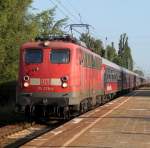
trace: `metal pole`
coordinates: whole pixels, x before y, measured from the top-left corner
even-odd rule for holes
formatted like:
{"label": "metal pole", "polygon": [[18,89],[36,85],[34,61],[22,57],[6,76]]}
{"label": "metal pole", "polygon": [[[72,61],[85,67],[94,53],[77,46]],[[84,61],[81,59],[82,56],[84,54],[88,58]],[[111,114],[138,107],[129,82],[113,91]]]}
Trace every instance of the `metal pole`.
{"label": "metal pole", "polygon": [[105,57],[107,60],[107,36],[105,39]]}

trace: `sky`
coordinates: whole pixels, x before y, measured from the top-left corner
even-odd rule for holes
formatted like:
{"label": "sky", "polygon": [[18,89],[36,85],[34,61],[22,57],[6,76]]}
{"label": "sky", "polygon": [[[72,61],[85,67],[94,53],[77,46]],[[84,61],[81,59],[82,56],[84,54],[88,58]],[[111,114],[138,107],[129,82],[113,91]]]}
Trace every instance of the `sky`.
{"label": "sky", "polygon": [[[78,23],[82,22],[87,24],[92,25],[91,32],[93,36],[102,40],[105,46],[113,42],[115,43],[115,48],[118,49],[118,44],[121,33],[127,33],[129,40],[129,45],[132,50],[132,55],[134,62],[134,67],[140,69],[148,76],[150,76],[150,61],[149,63],[150,55],[150,0],[34,0],[32,6],[35,10],[34,11],[35,13],[44,10],[57,6],[56,13],[56,18],[59,19],[66,17],[70,17],[68,24],[74,23]],[[105,40],[107,36],[107,41]]]}

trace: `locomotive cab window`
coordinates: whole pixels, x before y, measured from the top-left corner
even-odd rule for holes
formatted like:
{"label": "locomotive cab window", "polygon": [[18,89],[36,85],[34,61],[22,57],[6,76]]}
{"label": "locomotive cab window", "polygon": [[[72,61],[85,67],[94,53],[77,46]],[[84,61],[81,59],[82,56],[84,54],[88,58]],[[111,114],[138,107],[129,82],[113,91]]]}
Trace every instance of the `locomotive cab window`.
{"label": "locomotive cab window", "polygon": [[43,54],[41,49],[26,49],[25,54],[25,63],[28,64],[41,63],[42,61]]}
{"label": "locomotive cab window", "polygon": [[70,50],[68,49],[52,49],[50,55],[50,59],[51,63],[56,64],[65,64],[69,63],[70,59]]}

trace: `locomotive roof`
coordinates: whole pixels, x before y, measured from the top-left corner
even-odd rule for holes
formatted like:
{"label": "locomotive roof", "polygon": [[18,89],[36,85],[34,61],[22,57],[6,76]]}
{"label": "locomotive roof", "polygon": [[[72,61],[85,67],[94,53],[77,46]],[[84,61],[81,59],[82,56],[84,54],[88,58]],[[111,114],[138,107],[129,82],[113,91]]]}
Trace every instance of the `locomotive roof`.
{"label": "locomotive roof", "polygon": [[[66,48],[68,47],[69,49],[69,46],[75,46],[77,45],[82,47],[87,48],[85,43],[80,41],[73,37],[69,35],[63,35],[59,36],[42,36],[36,37],[34,41],[33,40],[30,42],[28,42],[22,45],[23,48],[30,48],[32,46],[34,48],[44,47],[44,43],[47,42],[49,42],[49,45],[46,47],[54,48],[61,47]],[[58,44],[59,42],[59,46]]]}
{"label": "locomotive roof", "polygon": [[21,46],[24,48],[44,48],[42,47],[46,48],[44,47],[57,48],[61,47],[64,48],[68,48],[72,46],[75,46],[76,44],[68,42],[60,41],[49,41],[49,45],[48,46],[44,46],[44,42],[42,41],[38,41],[34,42],[36,41],[33,41],[25,43]]}
{"label": "locomotive roof", "polygon": [[73,43],[79,45],[83,47],[86,47],[87,48],[86,44],[83,42],[79,40],[71,35],[67,34],[63,34],[65,35],[53,35],[43,36],[39,36],[35,38],[35,41],[60,41],[67,42],[70,43],[68,42]]}

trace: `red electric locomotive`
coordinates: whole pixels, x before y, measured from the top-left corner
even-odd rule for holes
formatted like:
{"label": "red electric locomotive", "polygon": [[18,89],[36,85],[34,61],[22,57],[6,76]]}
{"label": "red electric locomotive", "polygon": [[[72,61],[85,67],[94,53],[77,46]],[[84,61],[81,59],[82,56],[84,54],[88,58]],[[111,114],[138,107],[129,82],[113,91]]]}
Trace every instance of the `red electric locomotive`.
{"label": "red electric locomotive", "polygon": [[56,37],[38,38],[37,37],[36,41],[26,43],[21,47],[20,52],[19,77],[19,81],[17,91],[17,104],[21,107],[20,109],[28,114],[40,114],[44,115],[54,114],[58,116],[63,116],[65,117],[69,115],[70,110],[76,110],[81,112],[85,112],[94,105],[95,105],[97,101],[96,99],[103,95],[102,89],[103,87],[103,83],[100,83],[103,81],[101,69],[102,65],[102,61],[101,57],[91,51],[87,49],[79,43],[74,39],[68,36],[57,37]]}
{"label": "red electric locomotive", "polygon": [[78,41],[70,36],[66,35],[67,36],[56,36],[40,37],[35,39],[37,40],[31,42],[25,43],[20,49],[19,77],[17,91],[17,103],[20,110],[25,112],[26,115],[47,116],[56,116],[65,118],[69,118],[71,112],[75,111],[82,113],[92,108],[92,106],[99,105],[112,99],[115,94],[124,90],[129,90],[134,88],[140,85],[138,82],[139,78],[138,75],[115,64],[101,57],[88,49]]}

